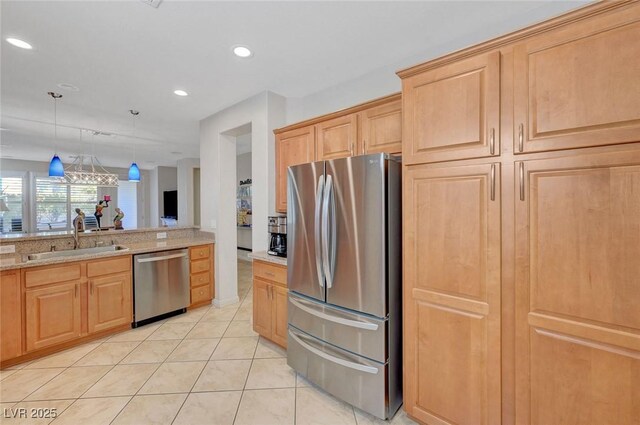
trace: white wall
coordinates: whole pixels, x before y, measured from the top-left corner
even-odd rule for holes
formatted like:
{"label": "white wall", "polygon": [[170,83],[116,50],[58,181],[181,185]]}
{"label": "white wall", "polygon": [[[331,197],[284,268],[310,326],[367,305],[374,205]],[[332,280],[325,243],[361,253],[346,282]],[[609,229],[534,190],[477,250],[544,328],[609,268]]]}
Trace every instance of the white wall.
{"label": "white wall", "polygon": [[159,166],[150,171],[151,186],[150,207],[150,222],[152,227],[156,227],[160,226],[160,217],[164,216],[163,193],[166,191],[177,190],[178,186],[177,179],[177,168],[175,167]]}
{"label": "white wall", "polygon": [[[151,226],[149,219],[150,215],[149,192],[151,180],[149,170],[141,170],[141,180],[138,187],[137,196],[138,208],[137,219],[138,227],[141,228]],[[28,173],[47,175],[48,171],[49,163],[45,162],[2,158],[0,161],[0,172],[6,171]],[[104,210],[104,215],[102,219],[102,225],[110,224],[112,219],[112,211],[117,205],[117,188],[100,188],[98,195],[101,199],[105,193],[111,195],[112,202],[110,204],[109,208]],[[105,167],[109,172],[117,174],[120,180],[128,180],[128,169],[122,168]],[[31,220],[29,206],[26,207],[24,222]],[[94,212],[87,212],[86,213],[91,214]]]}
{"label": "white wall", "polygon": [[178,201],[178,224],[182,226],[190,225],[194,225],[194,174],[193,170],[200,167],[200,160],[197,158],[186,158],[177,161],[177,179]]}
{"label": "white wall", "polygon": [[[237,301],[237,239],[235,206],[236,188],[236,157],[234,129],[251,123],[253,198],[253,224],[256,229],[267,229],[267,216],[275,210],[275,158],[273,129],[285,125],[285,99],[271,92],[263,92],[202,120],[200,124],[200,148],[202,189],[201,224],[202,230],[216,231],[216,298],[213,304],[220,306]],[[253,250],[266,250],[268,246],[268,233],[264,232],[252,232]]]}

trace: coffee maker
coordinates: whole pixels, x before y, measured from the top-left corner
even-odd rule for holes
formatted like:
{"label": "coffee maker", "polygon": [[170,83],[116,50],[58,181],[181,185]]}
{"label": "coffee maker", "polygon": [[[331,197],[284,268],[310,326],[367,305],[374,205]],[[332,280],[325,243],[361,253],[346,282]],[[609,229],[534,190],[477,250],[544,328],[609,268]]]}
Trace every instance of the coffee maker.
{"label": "coffee maker", "polygon": [[268,230],[270,234],[270,241],[268,254],[281,257],[286,257],[287,244],[286,239],[286,216],[272,216],[268,218]]}

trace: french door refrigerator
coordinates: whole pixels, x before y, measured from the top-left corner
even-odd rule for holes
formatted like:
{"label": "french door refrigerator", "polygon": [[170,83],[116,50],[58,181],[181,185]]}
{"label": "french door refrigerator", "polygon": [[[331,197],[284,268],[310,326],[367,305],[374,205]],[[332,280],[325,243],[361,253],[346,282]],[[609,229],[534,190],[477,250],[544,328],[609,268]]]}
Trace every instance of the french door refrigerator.
{"label": "french door refrigerator", "polygon": [[401,174],[399,161],[385,154],[373,154],[293,166],[288,169],[288,209],[287,213],[288,241],[288,364],[307,379],[337,397],[381,419],[392,417],[402,403],[401,250]]}

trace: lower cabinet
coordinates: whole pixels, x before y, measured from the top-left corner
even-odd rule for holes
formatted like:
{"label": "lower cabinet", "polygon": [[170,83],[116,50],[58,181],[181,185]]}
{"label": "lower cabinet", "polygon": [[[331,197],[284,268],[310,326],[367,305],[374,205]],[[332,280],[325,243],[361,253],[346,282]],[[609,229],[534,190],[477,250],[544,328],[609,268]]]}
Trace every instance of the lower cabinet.
{"label": "lower cabinet", "polygon": [[288,291],[287,289],[277,285],[272,285],[272,341],[284,347],[287,347],[287,328],[288,324],[287,307],[287,301]]}
{"label": "lower cabinet", "polygon": [[[282,278],[286,279],[286,267],[258,261],[254,261],[254,276],[261,276],[253,280],[253,327],[255,332],[281,346],[286,348],[287,344],[287,300],[288,290]],[[263,276],[273,276],[273,280],[263,280]],[[281,273],[283,268],[285,273]],[[277,269],[280,269],[278,274]]]}
{"label": "lower cabinet", "polygon": [[88,313],[88,332],[92,333],[131,323],[132,317],[132,304],[131,273],[120,273],[117,274],[93,279],[89,280]]}
{"label": "lower cabinet", "polygon": [[81,335],[81,316],[80,281],[72,281],[67,283],[57,284],[41,288],[30,289],[25,292],[26,326],[26,348],[27,352],[75,339]]}
{"label": "lower cabinet", "polygon": [[132,292],[131,255],[98,260],[67,263],[61,266],[44,266],[22,269],[22,281],[24,285],[24,318],[25,322],[24,347],[4,360],[49,347],[71,342],[76,339],[111,329],[129,325],[132,321]]}
{"label": "lower cabinet", "polygon": [[0,361],[16,357],[20,355],[22,351],[22,313],[21,290],[20,275],[19,270],[12,270],[0,273]]}
{"label": "lower cabinet", "polygon": [[210,304],[214,296],[215,289],[214,282],[214,245],[202,245],[189,248],[190,264],[190,290],[191,298],[189,307],[192,308]]}

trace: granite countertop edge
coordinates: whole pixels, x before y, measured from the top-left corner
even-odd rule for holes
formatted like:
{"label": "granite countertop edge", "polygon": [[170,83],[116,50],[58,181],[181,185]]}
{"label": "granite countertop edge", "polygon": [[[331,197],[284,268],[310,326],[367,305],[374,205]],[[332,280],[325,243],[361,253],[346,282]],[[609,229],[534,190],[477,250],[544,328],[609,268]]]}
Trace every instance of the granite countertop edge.
{"label": "granite countertop edge", "polygon": [[253,252],[248,254],[249,257],[255,260],[259,260],[287,266],[287,258],[283,257],[279,257],[270,255],[265,251],[259,251]]}
{"label": "granite countertop edge", "polygon": [[[0,271],[28,268],[48,265],[52,265],[114,257],[147,253],[178,249],[207,244],[215,244],[214,238],[196,238],[194,239],[184,239],[168,240],[164,242],[153,241],[139,242],[131,244],[122,244],[129,249],[127,250],[89,254],[66,257],[52,258],[40,260],[24,261],[23,254],[16,254],[14,257],[16,262],[13,264],[0,264]],[[12,257],[4,257],[4,259],[9,259]]]}

